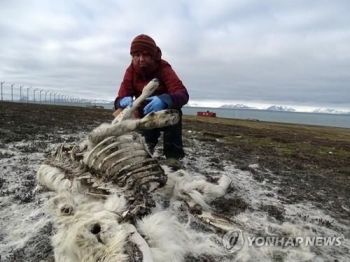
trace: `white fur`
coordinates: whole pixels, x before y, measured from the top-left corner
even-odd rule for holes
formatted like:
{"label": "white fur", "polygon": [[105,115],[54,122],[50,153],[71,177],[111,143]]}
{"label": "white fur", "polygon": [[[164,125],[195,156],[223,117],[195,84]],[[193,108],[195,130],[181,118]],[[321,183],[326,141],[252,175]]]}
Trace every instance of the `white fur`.
{"label": "white fur", "polygon": [[129,230],[131,233],[131,237],[129,238],[129,242],[130,241],[137,245],[137,246],[141,252],[143,257],[143,262],[154,262],[153,256],[152,254],[149,246],[145,239],[141,236],[137,230],[133,225],[129,225]]}
{"label": "white fur", "polygon": [[72,190],[77,189],[80,187],[80,183],[76,180],[71,181],[65,177],[65,176],[61,169],[44,164],[39,167],[39,168],[37,172],[37,180],[39,184],[46,187],[51,190],[58,192],[66,190]]}
{"label": "white fur", "polygon": [[145,238],[149,245],[154,259],[156,261],[167,261],[172,262],[179,261],[183,261],[188,249],[187,246],[189,243],[185,240],[187,240],[187,236],[185,228],[179,223],[174,215],[167,211],[163,211],[148,216],[137,222],[137,227],[141,235],[147,236]]}
{"label": "white fur", "polygon": [[161,211],[150,215],[137,222],[137,230],[144,236],[150,247],[154,260],[159,262],[164,261],[178,262],[183,261],[187,254],[199,255],[203,254],[222,255],[223,250],[212,241],[214,234],[206,234],[197,232],[193,230],[186,225],[180,223],[177,218],[174,212],[168,210],[166,211]]}
{"label": "white fur", "polygon": [[[123,229],[123,225],[118,224],[117,220],[119,216],[118,212],[125,210],[125,198],[113,195],[106,201],[97,200],[77,194],[72,194],[67,192],[63,192],[50,200],[50,207],[55,223],[58,228],[58,233],[52,239],[52,243],[54,248],[56,261],[127,261],[128,256],[124,255],[124,244],[126,243],[129,232]],[[97,234],[91,233],[91,228],[98,224],[101,231]],[[62,212],[63,208],[72,210],[70,213]]]}
{"label": "white fur", "polygon": [[217,198],[223,196],[226,192],[231,183],[231,179],[225,175],[219,178],[217,185],[210,183],[206,180],[204,176],[196,174],[190,174],[184,170],[180,170],[175,173],[168,171],[168,181],[165,187],[159,190],[163,191],[167,191],[167,193],[172,195],[172,200],[180,200],[184,201],[191,207],[197,205],[201,206],[204,210],[211,210],[207,203]]}
{"label": "white fur", "polygon": [[[154,171],[154,164],[148,164],[149,154],[142,139],[134,139],[130,132],[142,129],[149,129],[171,125],[177,123],[179,117],[176,111],[165,110],[149,114],[141,119],[132,119],[133,114],[142,101],[154,92],[158,85],[158,80],[152,80],[144,89],[142,94],[134,103],[132,107],[128,107],[109,124],[103,124],[96,128],[89,134],[88,138],[75,147],[66,147],[73,152],[62,151],[58,153],[59,157],[71,156],[66,162],[58,163],[60,167],[64,168],[76,159],[74,154],[78,153],[83,159],[67,170],[78,173],[68,178],[60,168],[55,167],[57,162],[52,166],[44,163],[37,172],[37,179],[40,184],[58,193],[55,197],[51,199],[49,205],[57,231],[51,240],[54,248],[55,260],[60,262],[91,261],[128,261],[130,255],[126,253],[127,247],[132,241],[142,253],[144,262],[154,262],[168,261],[179,262],[184,260],[187,254],[199,255],[203,254],[220,255],[223,251],[213,240],[217,235],[197,232],[189,227],[191,215],[186,211],[189,216],[188,224],[180,223],[172,207],[163,207],[161,203],[157,203],[151,214],[137,221],[135,225],[124,221],[125,214],[129,212],[124,188],[120,188],[110,181],[103,181],[103,177],[110,174],[111,169],[115,168],[119,170],[127,167],[134,162],[145,160],[144,171],[146,175]],[[224,176],[219,179],[217,184],[208,183],[203,175],[195,174],[190,174],[182,170],[174,173],[167,168],[163,167],[168,177],[166,186],[159,189],[157,182],[152,181],[150,185],[151,191],[158,189],[152,194],[160,196],[162,200],[169,200],[171,204],[181,201],[191,208],[198,206],[207,211],[195,217],[219,229],[231,228],[229,221],[212,216],[210,212],[209,202],[216,198],[224,195],[231,182],[229,178]],[[92,188],[109,189],[110,196],[88,193],[84,193],[83,184],[84,180]],[[100,173],[96,176],[89,172],[89,168],[94,168],[94,173]],[[118,147],[121,142],[126,143],[123,147]]]}
{"label": "white fur", "polygon": [[[58,232],[52,239],[55,255],[55,261],[128,261],[128,257],[125,253],[125,246],[129,240],[136,244],[145,256],[143,261],[156,262],[168,261],[175,262],[183,261],[187,254],[192,254],[197,255],[204,254],[219,255],[224,251],[212,241],[213,234],[198,233],[178,221],[175,213],[171,210],[164,210],[153,213],[137,221],[135,227],[128,223],[118,223],[122,213],[125,209],[125,199],[116,195],[111,195],[105,200],[94,200],[88,197],[83,197],[79,194],[72,194],[67,192],[63,192],[50,200],[50,205],[51,213],[57,226]],[[91,230],[95,225],[99,225],[101,231],[94,235]],[[70,207],[71,213],[62,213],[62,207],[66,208]]]}
{"label": "white fur", "polygon": [[153,112],[147,115],[141,119],[131,119],[120,122],[108,124],[103,124],[96,128],[89,134],[88,138],[91,148],[106,138],[112,136],[118,136],[140,129],[148,129],[159,128],[175,124],[179,121],[179,117],[176,111],[170,110],[162,110],[157,112]]}
{"label": "white fur", "polygon": [[[225,252],[213,242],[214,234],[206,234],[197,232],[179,222],[174,212],[170,209],[157,208],[153,210],[152,214],[137,221],[135,231],[131,224],[119,224],[118,222],[127,210],[127,202],[123,195],[112,194],[105,199],[83,194],[78,190],[73,193],[63,189],[71,188],[70,181],[66,181],[60,193],[50,201],[51,210],[58,232],[52,239],[56,261],[128,261],[128,257],[125,253],[125,245],[130,241],[134,242],[144,254],[144,261],[169,261],[178,262],[183,261],[187,254],[198,255],[204,254],[219,255]],[[168,182],[164,188],[158,189],[157,194],[161,195],[163,199],[169,199],[173,202],[181,200],[191,207],[197,204],[207,210],[211,210],[207,202],[224,195],[231,181],[225,176],[221,177],[216,185],[206,181],[204,176],[197,174],[190,174],[184,171],[172,172],[165,167],[168,177]],[[47,181],[55,183],[57,179],[63,179],[63,173],[52,179],[60,170],[49,166],[42,166],[38,173],[38,178],[40,182],[50,188],[56,188]],[[234,227],[227,221],[218,219],[212,216],[210,212],[204,212],[196,217],[215,227],[231,231]],[[97,224],[102,228],[98,235],[91,233],[91,228]]]}

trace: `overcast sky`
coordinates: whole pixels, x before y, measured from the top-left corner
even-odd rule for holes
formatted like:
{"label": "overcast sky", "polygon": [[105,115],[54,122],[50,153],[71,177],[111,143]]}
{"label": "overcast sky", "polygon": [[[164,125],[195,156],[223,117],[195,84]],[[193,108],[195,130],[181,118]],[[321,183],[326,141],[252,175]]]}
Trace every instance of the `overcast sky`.
{"label": "overcast sky", "polygon": [[106,0],[102,1],[74,0],[0,0],[0,81],[6,81],[4,89],[8,90],[10,83],[38,88],[89,99],[114,100],[126,68],[130,62],[130,43],[135,36],[142,33],[151,35],[163,52],[163,58],[169,62],[188,89],[192,102],[207,100],[249,104],[266,104],[325,107],[350,110],[350,0],[295,0],[291,1],[269,0],[179,0],[175,1],[153,0],[148,1],[136,0]]}

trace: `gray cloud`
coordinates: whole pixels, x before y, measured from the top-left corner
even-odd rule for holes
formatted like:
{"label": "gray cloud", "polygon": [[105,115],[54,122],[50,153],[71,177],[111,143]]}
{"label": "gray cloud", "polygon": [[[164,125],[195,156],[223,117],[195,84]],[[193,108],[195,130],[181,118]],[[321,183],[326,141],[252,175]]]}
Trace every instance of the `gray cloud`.
{"label": "gray cloud", "polygon": [[189,90],[191,100],[211,100],[252,101],[337,107],[350,109],[349,83],[350,79],[350,18],[347,13],[350,7],[350,1],[286,1],[232,0],[157,1],[94,1],[72,0],[55,1],[33,0],[26,1],[2,0],[0,6],[0,80],[21,85],[26,85],[92,99],[114,99],[125,70],[130,61],[129,46],[133,37],[141,33],[151,34],[163,51],[163,58],[169,61]]}

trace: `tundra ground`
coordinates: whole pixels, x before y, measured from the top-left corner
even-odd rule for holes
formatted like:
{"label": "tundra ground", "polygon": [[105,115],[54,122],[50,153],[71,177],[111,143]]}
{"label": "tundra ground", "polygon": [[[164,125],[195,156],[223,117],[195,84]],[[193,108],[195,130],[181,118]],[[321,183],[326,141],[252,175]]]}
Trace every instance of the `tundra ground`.
{"label": "tundra ground", "polygon": [[[203,174],[209,177],[215,173],[226,172],[237,172],[237,177],[226,197],[215,200],[212,204],[216,212],[232,217],[247,211],[257,211],[265,213],[277,223],[289,222],[298,224],[305,222],[308,227],[314,226],[341,232],[348,241],[350,234],[350,129],[264,122],[257,121],[183,116],[183,131],[186,156],[182,161],[186,170]],[[43,159],[49,156],[53,145],[76,142],[78,134],[87,133],[103,122],[111,122],[113,110],[99,109],[0,102],[0,200],[1,227],[11,223],[17,210],[39,206],[42,199],[37,197],[34,190],[36,183],[35,179],[36,169]],[[0,256],[5,261],[51,261],[52,253],[48,239],[52,232],[52,225],[48,223],[25,241],[21,248],[14,249]],[[334,257],[334,261],[350,250],[345,248],[334,251],[314,251],[316,255],[323,257],[327,260]],[[9,242],[7,232],[0,230],[0,241]],[[187,261],[211,261],[210,257],[202,258],[189,257]],[[247,191],[252,183],[262,189],[261,192]],[[300,206],[316,208],[317,212],[312,213],[305,209],[295,209]],[[156,151],[160,162],[164,160],[159,146]],[[283,261],[283,255],[273,255],[275,261]],[[36,220],[41,214],[30,214],[30,219]],[[28,216],[23,214],[23,220],[27,220]]]}

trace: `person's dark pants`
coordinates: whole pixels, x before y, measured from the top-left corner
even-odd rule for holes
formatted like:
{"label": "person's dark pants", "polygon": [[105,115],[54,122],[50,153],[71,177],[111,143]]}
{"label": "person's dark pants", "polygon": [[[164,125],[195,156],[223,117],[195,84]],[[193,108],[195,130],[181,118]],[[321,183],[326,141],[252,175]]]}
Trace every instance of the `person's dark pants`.
{"label": "person's dark pants", "polygon": [[179,159],[183,158],[185,154],[184,154],[182,138],[182,111],[178,109],[180,117],[179,121],[176,125],[168,126],[163,128],[159,128],[148,130],[141,131],[141,135],[145,138],[145,141],[149,148],[152,154],[153,154],[155,148],[162,131],[163,133],[163,153],[166,158],[175,158]]}

